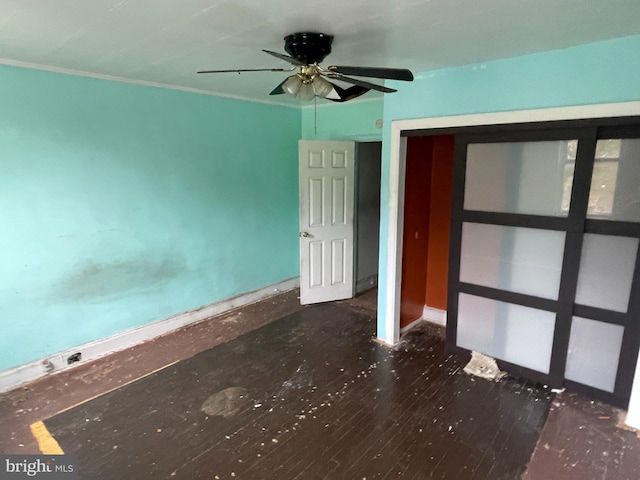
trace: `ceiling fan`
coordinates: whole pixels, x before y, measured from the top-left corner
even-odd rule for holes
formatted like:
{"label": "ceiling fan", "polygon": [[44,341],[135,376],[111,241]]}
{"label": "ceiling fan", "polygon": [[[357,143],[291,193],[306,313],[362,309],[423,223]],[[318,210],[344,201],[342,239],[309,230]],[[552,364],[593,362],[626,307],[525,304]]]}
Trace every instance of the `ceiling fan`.
{"label": "ceiling fan", "polygon": [[[367,77],[407,81],[412,81],[414,77],[411,71],[406,69],[346,66],[331,66],[324,68],[319,65],[331,51],[331,45],[334,37],[323,33],[309,32],[301,32],[288,35],[284,38],[286,55],[267,50],[262,51],[266,53],[294,65],[290,68],[207,70],[196,72],[200,74],[218,73],[270,71],[275,72],[291,72],[299,68],[299,72],[289,76],[272,91],[270,95],[287,94],[299,100],[311,100],[318,96],[337,102],[344,102],[357,97],[371,90],[387,93],[396,92],[397,90],[349,76]],[[351,86],[342,87],[334,81],[343,82]]]}

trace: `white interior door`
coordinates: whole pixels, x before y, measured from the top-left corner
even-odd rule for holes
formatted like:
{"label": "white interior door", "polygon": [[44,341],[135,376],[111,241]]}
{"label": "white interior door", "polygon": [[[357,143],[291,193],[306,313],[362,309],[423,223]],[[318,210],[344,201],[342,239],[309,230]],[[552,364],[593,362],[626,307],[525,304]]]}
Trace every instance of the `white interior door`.
{"label": "white interior door", "polygon": [[299,145],[300,238],[300,297],[302,305],[336,300],[354,297],[354,202],[355,142],[341,141],[312,141],[300,140]]}

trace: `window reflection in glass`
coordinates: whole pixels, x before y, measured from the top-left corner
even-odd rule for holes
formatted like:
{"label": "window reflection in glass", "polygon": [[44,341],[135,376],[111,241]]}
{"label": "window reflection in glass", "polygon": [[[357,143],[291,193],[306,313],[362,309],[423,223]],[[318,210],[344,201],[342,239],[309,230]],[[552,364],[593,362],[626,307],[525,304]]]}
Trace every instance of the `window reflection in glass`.
{"label": "window reflection in glass", "polygon": [[597,160],[594,164],[590,190],[588,210],[588,216],[594,216],[609,215],[613,212],[613,208],[618,172],[618,163],[617,158],[612,160]]}
{"label": "window reflection in glass", "polygon": [[[587,217],[596,219],[640,222],[640,139],[602,139],[597,141],[589,198]],[[577,140],[568,142],[567,158],[564,168],[564,175],[562,209],[567,212],[570,206],[571,192],[577,147]]]}

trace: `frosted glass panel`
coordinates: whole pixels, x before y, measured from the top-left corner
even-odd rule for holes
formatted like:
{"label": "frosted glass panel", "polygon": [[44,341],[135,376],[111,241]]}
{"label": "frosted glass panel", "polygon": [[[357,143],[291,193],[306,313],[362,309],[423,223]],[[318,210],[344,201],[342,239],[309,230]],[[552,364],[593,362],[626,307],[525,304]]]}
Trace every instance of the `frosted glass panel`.
{"label": "frosted glass panel", "polygon": [[635,263],[638,247],[638,239],[634,238],[589,234],[585,233],[576,294],[576,303],[626,313],[628,305]]}
{"label": "frosted glass panel", "polygon": [[[563,206],[563,197],[567,194],[565,186],[565,164],[573,162],[569,143],[577,144],[573,141],[520,142],[506,143],[468,144],[467,155],[464,208],[470,210],[544,215],[564,217],[568,214],[568,205]],[[567,189],[570,197],[571,187],[570,182]]]}
{"label": "frosted glass panel", "polygon": [[589,198],[588,218],[623,221],[640,222],[640,139],[608,139],[606,140],[598,140]]}
{"label": "frosted glass panel", "polygon": [[460,347],[478,352],[544,373],[549,371],[555,321],[555,313],[493,300],[466,294],[459,294],[457,332],[457,343]]}
{"label": "frosted glass panel", "polygon": [[565,232],[517,227],[510,227],[472,223],[463,223],[460,270],[460,281],[520,293],[557,300],[559,288],[565,238]]}
{"label": "frosted glass panel", "polygon": [[623,334],[623,327],[578,317],[573,317],[565,377],[571,380],[607,391],[613,392],[615,385],[619,357]]}

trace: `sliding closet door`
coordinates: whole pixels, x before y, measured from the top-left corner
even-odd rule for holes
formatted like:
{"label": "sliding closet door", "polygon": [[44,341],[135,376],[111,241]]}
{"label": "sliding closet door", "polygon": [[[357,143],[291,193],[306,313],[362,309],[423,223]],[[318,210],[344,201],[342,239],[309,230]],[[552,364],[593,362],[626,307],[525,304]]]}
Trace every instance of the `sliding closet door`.
{"label": "sliding closet door", "polygon": [[464,351],[478,351],[501,360],[503,368],[554,386],[562,386],[567,378],[574,386],[596,389],[612,400],[628,397],[632,377],[620,366],[636,359],[638,334],[638,241],[640,237],[640,140],[629,138],[598,138],[608,131],[589,128],[459,136],[457,140],[452,222],[447,340],[450,349]]}
{"label": "sliding closet door", "polygon": [[456,163],[452,243],[461,247],[451,255],[449,319],[447,338],[449,344],[465,350],[481,352],[501,360],[521,373],[538,380],[553,383],[551,367],[562,291],[562,273],[568,233],[572,222],[569,216],[573,182],[565,180],[565,164],[567,158],[575,160],[576,146],[581,140],[579,130],[552,133],[516,133],[505,136],[487,135],[458,137],[456,148]]}
{"label": "sliding closet door", "polygon": [[616,133],[626,133],[603,129],[599,136],[615,137],[598,139],[592,161],[585,229],[578,271],[574,311],[572,316],[565,375],[571,386],[585,385],[625,399],[629,396],[638,345],[640,317],[640,290],[639,279],[640,261],[638,257],[640,238],[640,138],[615,138]]}

